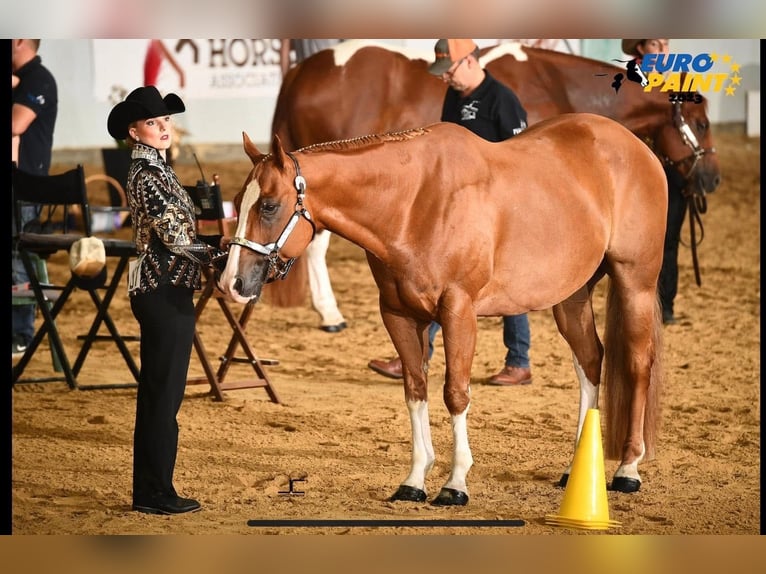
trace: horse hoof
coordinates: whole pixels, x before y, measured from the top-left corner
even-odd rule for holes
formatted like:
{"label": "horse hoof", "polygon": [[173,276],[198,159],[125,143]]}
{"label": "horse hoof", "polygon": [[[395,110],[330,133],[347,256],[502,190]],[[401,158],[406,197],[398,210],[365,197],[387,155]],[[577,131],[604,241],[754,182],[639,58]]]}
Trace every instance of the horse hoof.
{"label": "horse hoof", "polygon": [[400,485],[398,489],[389,499],[389,501],[397,501],[420,502],[425,502],[427,497],[424,490],[405,485]]}
{"label": "horse hoof", "polygon": [[323,325],[319,327],[322,331],[330,333],[337,333],[343,330],[347,327],[347,323],[345,321],[335,325]]}
{"label": "horse hoof", "polygon": [[438,506],[465,506],[468,502],[469,497],[466,493],[458,490],[444,487],[446,488],[442,488],[438,496],[431,501],[431,505]]}
{"label": "horse hoof", "polygon": [[561,477],[557,484],[557,486],[562,487],[562,488],[566,487],[569,477],[569,473],[563,473]]}
{"label": "horse hoof", "polygon": [[641,481],[637,479],[626,477],[614,477],[609,489],[613,491],[617,491],[625,493],[631,493],[639,491],[641,485]]}

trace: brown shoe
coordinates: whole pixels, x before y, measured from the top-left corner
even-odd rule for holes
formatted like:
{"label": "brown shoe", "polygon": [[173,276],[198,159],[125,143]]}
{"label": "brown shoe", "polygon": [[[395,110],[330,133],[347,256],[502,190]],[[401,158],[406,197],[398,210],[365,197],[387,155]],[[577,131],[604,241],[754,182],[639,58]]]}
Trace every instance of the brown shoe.
{"label": "brown shoe", "polygon": [[508,386],[527,385],[532,383],[531,370],[528,368],[509,366],[505,366],[500,372],[494,375],[487,380],[487,384],[502,386]]}
{"label": "brown shoe", "polygon": [[403,371],[401,359],[399,357],[395,357],[389,361],[377,359],[371,360],[368,364],[369,368],[378,373],[386,377],[394,379],[403,379]]}

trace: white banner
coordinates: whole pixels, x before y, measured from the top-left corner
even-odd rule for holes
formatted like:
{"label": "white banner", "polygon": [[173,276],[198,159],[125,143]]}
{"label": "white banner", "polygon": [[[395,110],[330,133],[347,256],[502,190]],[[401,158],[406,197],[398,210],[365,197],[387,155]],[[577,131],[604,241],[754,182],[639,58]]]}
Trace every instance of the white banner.
{"label": "white banner", "polygon": [[156,85],[162,94],[174,92],[184,99],[209,99],[244,98],[256,96],[277,96],[281,82],[279,59],[280,39],[148,39],[110,40],[93,40],[94,84],[94,95],[97,100],[115,103],[122,100],[127,93],[139,86]]}

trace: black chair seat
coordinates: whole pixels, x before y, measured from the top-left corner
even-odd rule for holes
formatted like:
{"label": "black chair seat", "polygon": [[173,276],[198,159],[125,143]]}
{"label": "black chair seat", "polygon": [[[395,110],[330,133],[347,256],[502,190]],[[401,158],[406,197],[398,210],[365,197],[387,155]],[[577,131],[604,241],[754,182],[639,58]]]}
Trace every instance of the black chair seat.
{"label": "black chair seat", "polygon": [[54,253],[61,250],[69,250],[76,241],[85,237],[81,234],[51,234],[23,232],[18,235],[18,248],[39,253]]}

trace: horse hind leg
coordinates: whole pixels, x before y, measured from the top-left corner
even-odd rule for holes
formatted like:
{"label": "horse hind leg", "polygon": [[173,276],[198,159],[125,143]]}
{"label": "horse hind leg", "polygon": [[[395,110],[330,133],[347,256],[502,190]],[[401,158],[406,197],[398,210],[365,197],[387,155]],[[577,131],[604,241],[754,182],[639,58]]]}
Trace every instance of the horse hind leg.
{"label": "horse hind leg", "polygon": [[332,287],[326,262],[326,254],[328,250],[331,236],[331,232],[325,230],[318,233],[306,249],[306,255],[308,270],[309,285],[313,307],[320,314],[321,320],[320,329],[333,333],[339,332],[347,326],[345,320],[338,307]]}
{"label": "horse hind leg", "polygon": [[[596,329],[592,305],[592,287],[584,286],[562,303],[553,306],[553,314],[559,331],[569,345],[572,352],[574,366],[580,388],[578,422],[575,439],[575,450],[579,440],[587,411],[592,408],[598,408],[599,386],[604,350]],[[560,478],[558,485],[562,487],[566,486],[572,466],[571,461]]]}
{"label": "horse hind leg", "polygon": [[621,460],[610,486],[611,490],[629,493],[640,490],[641,480],[637,465],[646,458],[653,459],[657,427],[659,423],[659,401],[662,379],[661,356],[661,313],[655,289],[650,286],[642,288],[631,286],[630,277],[611,278],[607,298],[604,381],[606,396],[606,420],[605,457]]}

